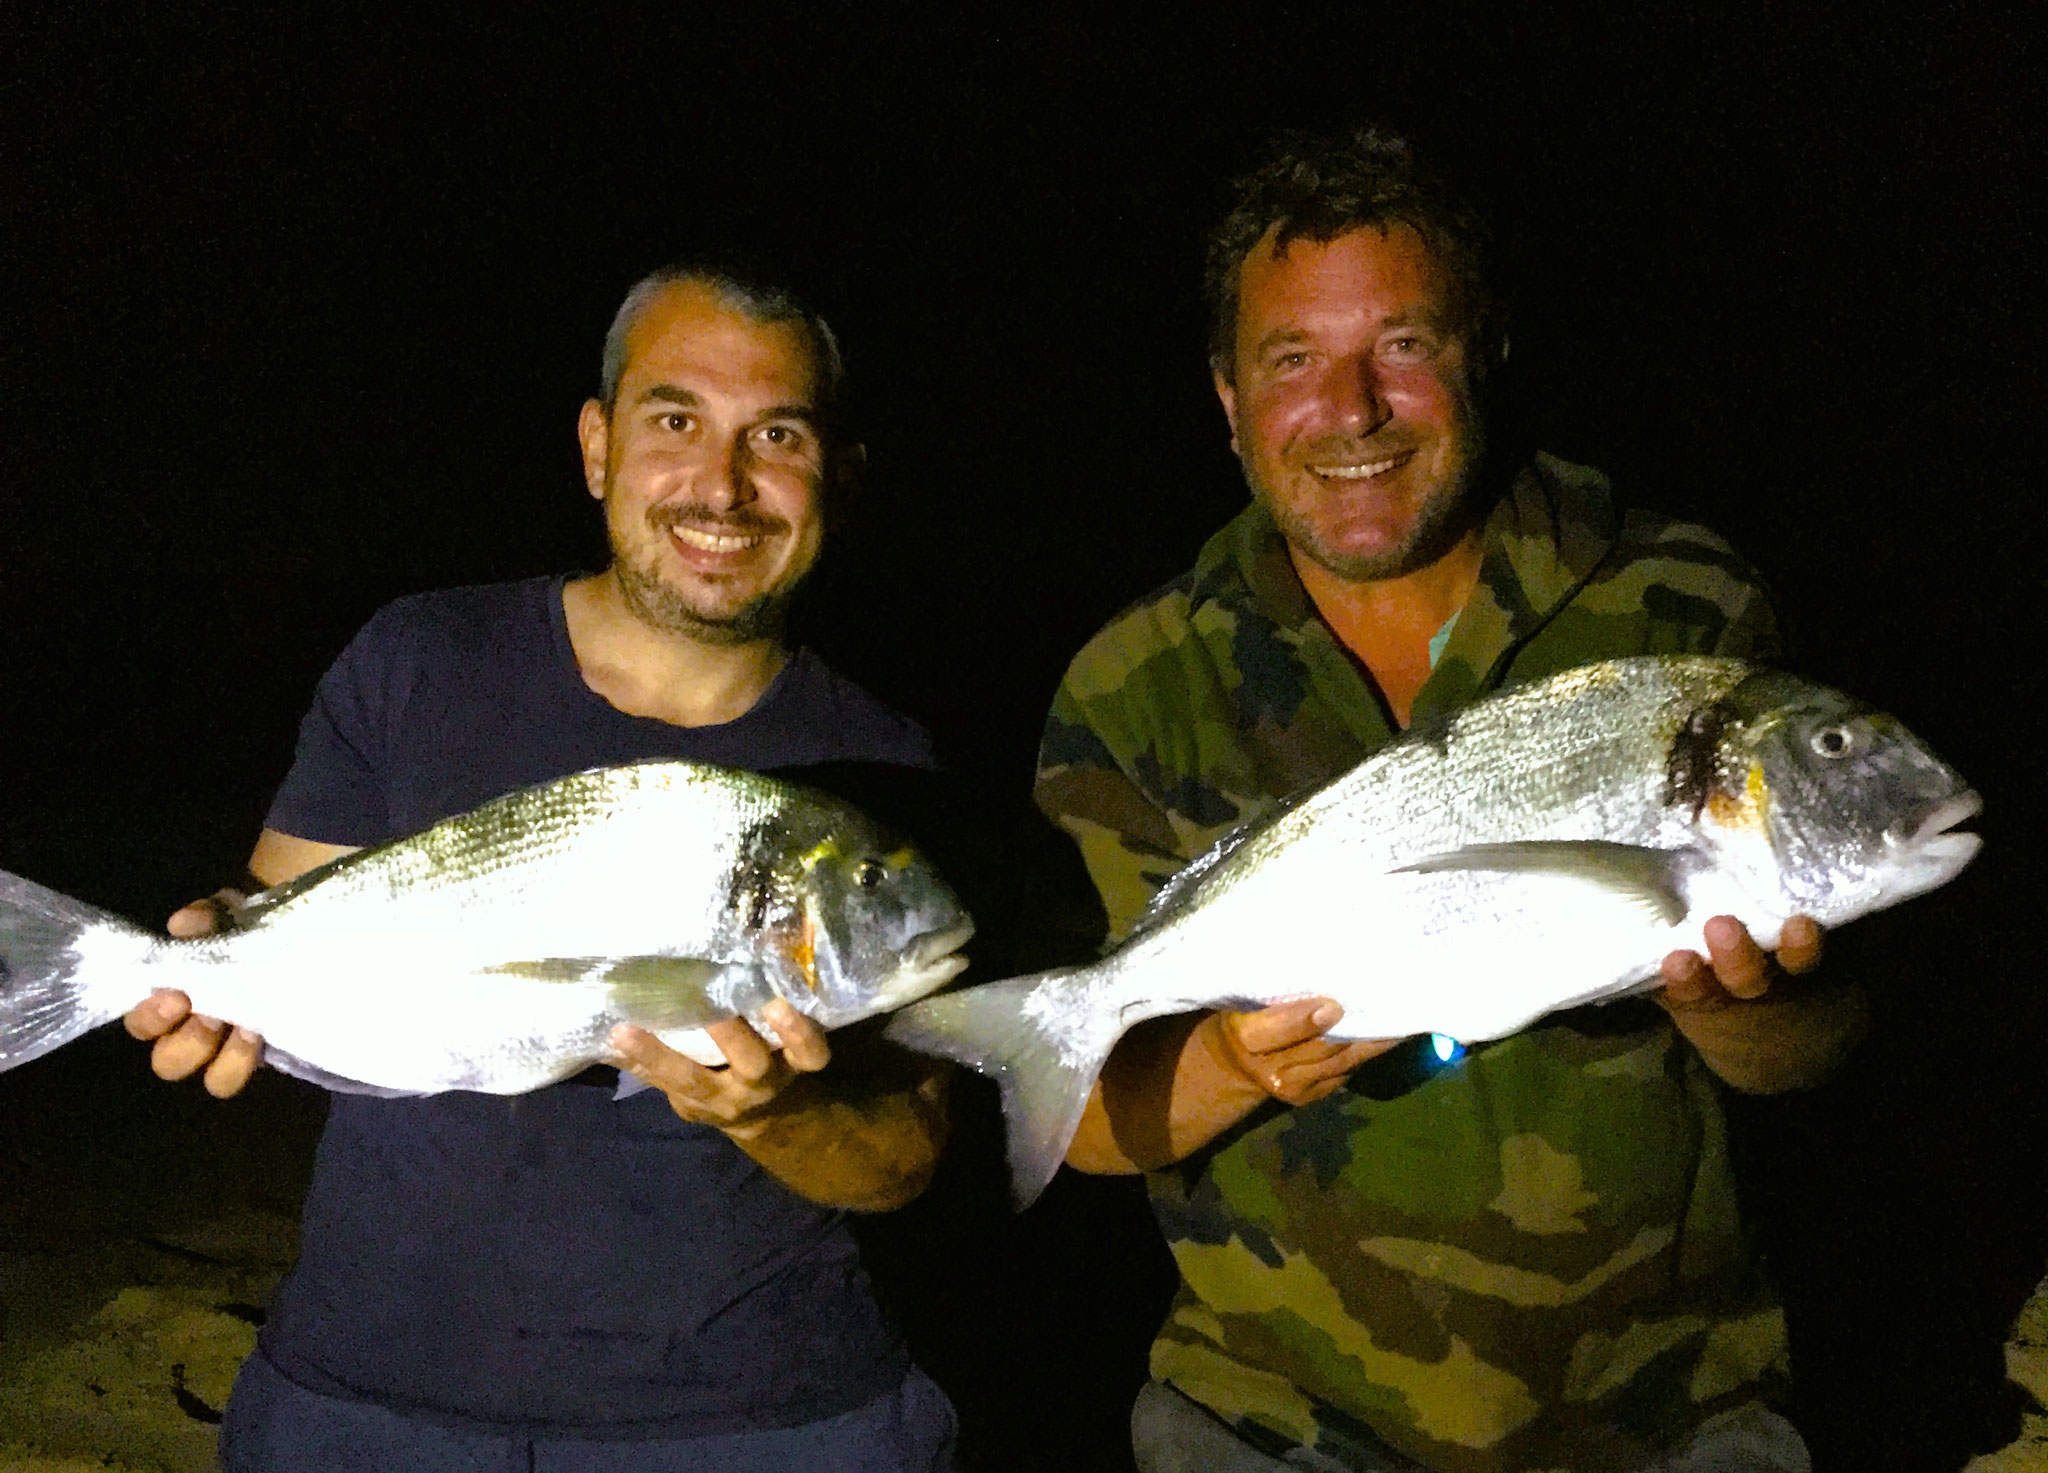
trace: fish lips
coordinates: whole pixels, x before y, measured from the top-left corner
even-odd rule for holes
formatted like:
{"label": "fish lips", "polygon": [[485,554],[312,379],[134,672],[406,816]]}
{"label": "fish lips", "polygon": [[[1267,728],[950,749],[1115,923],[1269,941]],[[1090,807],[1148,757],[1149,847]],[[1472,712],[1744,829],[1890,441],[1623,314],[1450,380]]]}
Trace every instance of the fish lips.
{"label": "fish lips", "polygon": [[974,925],[969,921],[941,930],[923,933],[912,940],[901,954],[899,964],[879,989],[884,1007],[898,1006],[936,991],[967,968],[969,960],[956,952],[973,934]]}

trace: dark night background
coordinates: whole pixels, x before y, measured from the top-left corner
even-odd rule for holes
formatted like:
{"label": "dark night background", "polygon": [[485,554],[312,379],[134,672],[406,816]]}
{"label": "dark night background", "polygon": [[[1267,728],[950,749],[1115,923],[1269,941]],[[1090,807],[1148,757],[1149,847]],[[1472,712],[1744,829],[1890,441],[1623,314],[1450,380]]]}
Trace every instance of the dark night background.
{"label": "dark night background", "polygon": [[[808,606],[810,642],[936,729],[961,771],[1020,802],[1043,709],[1066,658],[1114,610],[1181,569],[1243,495],[1202,365],[1198,245],[1232,174],[1275,127],[1395,119],[1491,199],[1515,243],[1514,369],[1540,444],[1610,471],[1627,496],[1714,524],[1763,567],[1786,613],[1798,668],[1891,707],[1984,791],[1987,854],[1948,890],[1835,937],[1829,965],[1869,976],[1879,1031],[1840,1079],[1809,1097],[1739,1103],[1735,1116],[1753,1211],[1791,1311],[1802,1418],[1826,1468],[1947,1468],[2012,1431],[1998,1351],[2011,1315],[2048,1262],[2048,1018],[2028,937],[2039,908],[2041,457],[2021,431],[2039,396],[2037,30],[2013,7],[1588,9],[1366,6],[1144,7],[1069,24],[1033,7],[916,23],[867,6],[487,11],[81,5],[0,11],[0,662],[8,756],[0,792],[0,866],[152,920],[238,872],[317,675],[374,607],[406,591],[595,563],[602,531],[579,480],[572,429],[615,300],[643,269],[703,247],[756,248],[810,284],[845,341],[870,455],[865,488]],[[1122,1416],[1158,1306],[1157,1252],[1127,1184],[1067,1181],[1020,1223],[994,1210],[982,1097],[970,1088],[961,1146],[936,1197],[875,1232],[877,1272],[963,1409],[986,1466],[1119,1466]],[[149,1190],[242,1190],[251,1159],[287,1192],[310,1124],[308,1102],[279,1081],[226,1108],[148,1080],[141,1048],[108,1036],[0,1083],[0,1179],[59,1150]]]}

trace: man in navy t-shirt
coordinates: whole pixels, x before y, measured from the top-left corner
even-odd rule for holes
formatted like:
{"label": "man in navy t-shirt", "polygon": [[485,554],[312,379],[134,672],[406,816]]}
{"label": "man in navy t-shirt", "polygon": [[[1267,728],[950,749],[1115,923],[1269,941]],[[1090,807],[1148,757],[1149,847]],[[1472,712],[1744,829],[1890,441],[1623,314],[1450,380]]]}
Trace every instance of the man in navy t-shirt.
{"label": "man in navy t-shirt", "polygon": [[[302,1248],[237,1383],[222,1432],[223,1466],[241,1470],[666,1469],[941,1469],[950,1465],[953,1412],[877,1312],[843,1216],[902,1205],[928,1182],[946,1126],[939,1066],[821,1029],[777,1002],[775,1047],[738,1018],[710,1028],[727,1064],[706,1069],[631,1027],[611,1039],[619,1064],[653,1089],[615,1100],[608,1070],[520,1097],[452,1093],[405,1100],[335,1095],[306,1204]],[[831,415],[841,367],[830,329],[782,292],[688,268],[650,276],[630,292],[606,339],[601,392],[577,422],[588,489],[603,504],[614,559],[602,573],[424,594],[380,610],[325,676],[249,865],[256,880],[274,886],[352,850],[405,835],[506,791],[597,765],[668,756],[761,770],[845,762],[930,767],[926,735],[783,638],[789,597],[817,558],[840,446]],[[164,1078],[197,1075],[219,1097],[241,1090],[261,1060],[262,1040],[166,991],[128,1016]],[[221,908],[203,903],[173,917],[175,934],[211,930]]]}

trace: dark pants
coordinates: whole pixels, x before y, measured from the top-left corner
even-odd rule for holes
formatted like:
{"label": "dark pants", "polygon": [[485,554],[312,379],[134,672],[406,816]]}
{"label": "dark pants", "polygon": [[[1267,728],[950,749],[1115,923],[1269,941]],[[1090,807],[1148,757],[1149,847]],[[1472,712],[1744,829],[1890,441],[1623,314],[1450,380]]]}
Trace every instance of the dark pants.
{"label": "dark pants", "polygon": [[287,1380],[258,1352],[246,1360],[238,1376],[222,1429],[219,1458],[224,1473],[684,1473],[951,1473],[956,1420],[946,1394],[915,1366],[896,1390],[842,1415],[791,1428],[681,1440],[635,1440],[503,1435],[452,1428],[399,1415],[377,1406],[312,1393]]}

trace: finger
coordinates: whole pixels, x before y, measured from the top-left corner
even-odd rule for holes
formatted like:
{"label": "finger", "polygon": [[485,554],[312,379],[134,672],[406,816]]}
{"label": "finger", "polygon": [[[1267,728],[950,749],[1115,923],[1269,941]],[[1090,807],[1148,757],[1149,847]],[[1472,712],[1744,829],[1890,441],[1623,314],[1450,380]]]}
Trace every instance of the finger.
{"label": "finger", "polygon": [[1735,917],[1721,916],[1706,921],[1703,932],[1714,977],[1724,989],[1737,998],[1754,999],[1767,991],[1770,984],[1771,959]]}
{"label": "finger", "polygon": [[731,1071],[737,1078],[748,1081],[764,1079],[775,1067],[774,1050],[743,1018],[735,1017],[707,1026],[705,1032],[726,1060]]}
{"label": "finger", "polygon": [[1306,1049],[1295,1051],[1275,1068],[1277,1088],[1271,1091],[1283,1099],[1298,1103],[1327,1094],[1343,1081],[1348,1074],[1370,1059],[1386,1052],[1404,1040],[1397,1039],[1359,1040],[1310,1052]]}
{"label": "finger", "polygon": [[1706,959],[1690,949],[1670,952],[1662,961],[1660,971],[1666,982],[1657,995],[1665,1002],[1682,1006],[1698,1004],[1718,995],[1721,990]]}
{"label": "finger", "polygon": [[160,988],[127,1013],[122,1021],[126,1030],[132,1037],[144,1040],[159,1039],[191,1013],[189,999],[181,991]]}
{"label": "finger", "polygon": [[830,1061],[830,1050],[824,1028],[785,1000],[778,998],[767,1008],[767,1019],[776,1036],[784,1062],[794,1071],[803,1073],[818,1072]]}
{"label": "finger", "polygon": [[237,1027],[232,1029],[202,1076],[203,1087],[214,1097],[224,1099],[239,1093],[248,1083],[262,1062],[263,1046],[260,1036],[246,1029]]}
{"label": "finger", "polygon": [[171,936],[181,939],[194,939],[213,934],[222,928],[223,912],[219,901],[211,897],[192,903],[173,913],[165,925]]}
{"label": "finger", "polygon": [[1223,1014],[1223,1026],[1230,1040],[1245,1053],[1253,1055],[1277,1052],[1317,1038],[1343,1018],[1343,1008],[1331,998],[1308,997],[1288,1000],[1253,1012]]}
{"label": "finger", "polygon": [[168,1080],[184,1079],[207,1065],[218,1051],[227,1028],[220,1021],[191,1013],[174,1029],[157,1040],[152,1048],[151,1067],[158,1077]]}
{"label": "finger", "polygon": [[1789,975],[1799,975],[1813,969],[1821,958],[1823,935],[1821,927],[1809,916],[1795,916],[1788,919],[1781,931],[1779,945],[1775,953],[1778,966]]}

